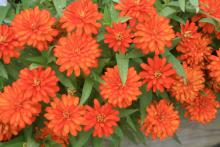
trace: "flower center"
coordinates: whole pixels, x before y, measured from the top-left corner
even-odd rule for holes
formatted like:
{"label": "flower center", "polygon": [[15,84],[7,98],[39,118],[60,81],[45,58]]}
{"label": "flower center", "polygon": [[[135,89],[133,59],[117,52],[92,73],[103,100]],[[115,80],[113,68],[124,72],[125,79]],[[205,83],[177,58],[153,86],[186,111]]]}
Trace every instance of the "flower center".
{"label": "flower center", "polygon": [[80,17],[85,17],[85,12],[84,11],[80,11],[79,13]]}
{"label": "flower center", "polygon": [[134,0],[134,2],[137,6],[140,2],[140,0]]}
{"label": "flower center", "polygon": [[73,96],[75,95],[76,91],[74,88],[68,88],[67,91],[68,95]]}
{"label": "flower center", "polygon": [[80,48],[74,48],[74,52],[75,54],[79,54],[80,52]]}
{"label": "flower center", "polygon": [[96,116],[96,120],[101,123],[105,121],[105,115],[101,114],[99,114]]}
{"label": "flower center", "polygon": [[41,82],[40,80],[36,79],[34,79],[33,84],[33,86],[39,86]]}
{"label": "flower center", "polygon": [[70,117],[70,112],[63,112],[63,116],[64,118],[69,119]]}
{"label": "flower center", "polygon": [[120,41],[123,40],[123,36],[121,32],[120,31],[117,35],[116,33],[116,40]]}
{"label": "flower center", "polygon": [[190,38],[192,36],[191,31],[186,31],[183,36],[186,38]]}
{"label": "flower center", "polygon": [[156,71],[154,74],[154,77],[157,79],[161,77],[162,73],[160,71]]}
{"label": "flower center", "polygon": [[1,35],[0,36],[0,43],[4,43],[6,41],[6,37]]}

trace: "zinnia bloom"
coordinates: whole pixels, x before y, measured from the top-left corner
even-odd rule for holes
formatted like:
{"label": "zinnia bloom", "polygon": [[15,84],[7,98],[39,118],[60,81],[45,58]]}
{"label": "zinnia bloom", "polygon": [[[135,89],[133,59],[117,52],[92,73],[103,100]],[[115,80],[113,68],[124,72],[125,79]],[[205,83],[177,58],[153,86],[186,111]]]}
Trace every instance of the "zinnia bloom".
{"label": "zinnia bloom", "polygon": [[207,13],[209,15],[215,18],[220,19],[220,8],[219,10],[220,5],[220,1],[218,0],[199,0],[199,5],[200,9]]}
{"label": "zinnia bloom", "polygon": [[29,97],[25,97],[24,93],[17,84],[18,83],[14,83],[13,86],[7,86],[4,88],[4,92],[0,94],[0,119],[3,123],[7,123],[12,126],[20,128],[25,128],[26,125],[31,125],[34,121],[36,117],[37,116],[38,116],[41,111],[41,105],[37,103],[32,101]]}
{"label": "zinnia bloom", "polygon": [[55,74],[55,72],[49,67],[45,69],[41,67],[39,67],[31,70],[26,68],[20,71],[18,83],[21,89],[24,91],[24,95],[28,97],[30,97],[35,101],[43,101],[46,103],[48,103],[50,101],[50,97],[54,97],[56,96],[56,92],[60,89],[59,88],[57,85],[58,81],[59,81]]}
{"label": "zinnia bloom", "polygon": [[211,44],[211,39],[205,36],[201,37],[197,37],[199,38],[192,40],[189,42],[181,42],[177,45],[176,49],[177,51],[182,53],[179,57],[179,59],[183,61],[192,67],[195,66],[203,65],[205,61],[205,59],[206,61],[211,54],[212,52],[212,47],[209,46],[210,42]]}
{"label": "zinnia bloom", "polygon": [[216,51],[217,55],[218,56],[212,55],[209,57],[210,61],[209,65],[207,67],[209,71],[209,76],[213,78],[216,82],[220,83],[220,66],[219,68],[220,62],[220,49]]}
{"label": "zinnia bloom", "polygon": [[131,33],[131,28],[127,28],[127,24],[125,23],[113,23],[113,28],[112,28],[108,26],[107,25],[106,29],[108,33],[109,34],[105,34],[104,37],[105,38],[104,42],[109,44],[109,47],[112,48],[116,52],[120,50],[124,55],[126,51],[126,50],[130,45],[131,42],[132,44],[132,39],[133,35]]}
{"label": "zinnia bloom", "polygon": [[170,92],[171,90],[171,95],[176,98],[176,100],[181,102],[182,103],[186,102],[189,103],[195,99],[195,97],[197,97],[199,93],[199,91],[203,90],[204,86],[205,78],[204,80],[204,75],[201,69],[196,67],[192,68],[187,66],[184,64],[183,66],[186,76],[187,79],[184,80],[183,77],[177,76],[175,82],[174,80],[174,84],[171,87]]}
{"label": "zinnia bloom", "polygon": [[62,28],[66,28],[68,32],[70,32],[74,30],[76,30],[76,33],[82,34],[83,33],[90,35],[91,34],[97,34],[98,32],[98,30],[101,26],[101,24],[96,21],[100,20],[102,18],[102,14],[98,12],[98,8],[97,4],[95,4],[90,0],[78,0],[73,2],[66,8],[67,9],[63,12],[63,16],[61,17],[60,22],[63,23]]}
{"label": "zinnia bloom", "polygon": [[142,50],[144,54],[148,54],[150,52],[154,52],[157,54],[164,53],[164,49],[166,46],[169,47],[172,45],[172,40],[175,36],[175,34],[172,28],[169,24],[169,19],[166,18],[162,16],[154,15],[156,16],[153,16],[149,19],[142,23],[139,23],[136,27],[136,31],[134,35],[135,36],[134,41],[135,45],[137,48]]}
{"label": "zinnia bloom", "polygon": [[20,52],[19,51],[23,48],[21,43],[19,43],[12,30],[12,28],[6,25],[0,25],[0,58],[2,58],[5,64],[9,64],[12,57],[13,58],[18,58],[20,56]]}
{"label": "zinnia bloom", "polygon": [[142,84],[142,82],[140,82],[140,76],[138,75],[133,67],[129,68],[128,71],[126,83],[123,86],[123,83],[121,81],[119,71],[117,66],[113,67],[115,68],[107,68],[107,70],[105,73],[102,77],[105,83],[101,84],[100,87],[100,93],[103,98],[103,99],[108,100],[108,104],[109,103],[116,107],[125,108],[131,105],[133,101],[136,101],[138,96],[142,93],[141,92],[139,89]]}
{"label": "zinnia bloom", "polygon": [[54,55],[58,58],[56,62],[57,64],[61,66],[59,69],[62,72],[67,71],[67,76],[71,76],[71,75],[73,71],[76,76],[80,76],[80,70],[82,69],[83,73],[87,75],[90,73],[90,69],[98,66],[98,60],[97,58],[101,56],[101,52],[95,39],[94,39],[90,36],[84,35],[86,34],[80,35],[78,35],[74,33],[73,34],[69,36],[66,38],[61,38],[56,46],[54,50]]}
{"label": "zinnia bloom", "polygon": [[93,135],[93,137],[97,136],[100,138],[104,136],[108,137],[115,132],[113,127],[117,126],[117,122],[120,120],[118,116],[119,112],[118,111],[113,109],[111,105],[107,103],[102,106],[100,104],[97,99],[94,99],[94,108],[90,107],[91,106],[86,106],[87,111],[88,111],[85,116],[85,126],[84,130],[87,131],[91,129],[92,128],[94,128]]}
{"label": "zinnia bloom", "polygon": [[62,98],[60,99],[56,98],[55,97],[53,102],[51,102],[51,106],[46,108],[46,114],[44,115],[49,121],[47,127],[53,131],[56,135],[68,136],[69,132],[70,133],[74,136],[76,136],[78,132],[82,130],[81,126],[84,122],[85,121],[84,118],[85,110],[82,106],[78,106],[79,100],[79,98],[74,96],[66,95],[62,95]]}
{"label": "zinnia bloom", "polygon": [[12,126],[8,123],[4,123],[0,122],[0,142],[7,141],[13,137],[11,136],[17,135],[19,130],[17,127]]}
{"label": "zinnia bloom", "polygon": [[117,10],[121,10],[120,15],[121,16],[129,16],[142,22],[145,20],[146,20],[147,16],[150,16],[156,13],[156,9],[154,7],[155,0],[119,0],[119,2],[115,7]]}
{"label": "zinnia bloom", "polygon": [[145,135],[148,136],[151,134],[152,134],[152,139],[154,139],[154,141],[157,137],[161,140],[165,140],[164,139],[170,136],[173,136],[178,128],[180,123],[180,119],[177,111],[174,110],[173,104],[170,103],[164,99],[162,99],[157,103],[153,103],[148,107],[146,109],[147,115],[141,128]]}
{"label": "zinnia bloom", "polygon": [[203,124],[209,123],[210,122],[214,119],[216,118],[217,110],[217,109],[220,105],[219,106],[219,102],[216,101],[216,97],[214,93],[209,89],[204,89],[204,92],[199,94],[192,102],[187,105],[186,106],[186,111],[187,109],[186,116],[190,115],[189,116],[191,121],[197,121]]}
{"label": "zinnia bloom", "polygon": [[167,62],[166,58],[160,58],[157,56],[155,56],[154,59],[150,58],[148,58],[148,64],[143,63],[140,65],[143,70],[140,73],[141,78],[145,80],[143,81],[148,84],[147,85],[146,87],[147,91],[153,88],[153,91],[156,92],[156,90],[163,92],[165,87],[166,88],[169,89],[173,83],[174,81],[174,76],[176,73],[176,71],[172,68],[172,64],[168,63]]}
{"label": "zinnia bloom", "polygon": [[54,37],[58,34],[58,30],[54,29],[53,26],[56,20],[56,19],[51,17],[49,12],[45,8],[44,10],[40,10],[38,9],[40,8],[36,7],[33,9],[27,9],[23,11],[19,14],[17,14],[12,22],[12,27],[19,41],[25,44],[35,47],[40,51],[45,50],[48,48],[48,43],[52,42]]}

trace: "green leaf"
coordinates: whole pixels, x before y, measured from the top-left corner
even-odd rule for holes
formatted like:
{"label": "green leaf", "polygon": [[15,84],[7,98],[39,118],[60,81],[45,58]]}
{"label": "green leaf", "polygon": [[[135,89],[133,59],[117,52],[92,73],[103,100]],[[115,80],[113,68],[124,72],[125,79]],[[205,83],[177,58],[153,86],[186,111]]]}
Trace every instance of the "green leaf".
{"label": "green leaf", "polygon": [[0,147],[23,147],[23,146],[25,143],[25,139],[23,135],[20,135],[12,139],[7,142],[3,143],[0,143]]}
{"label": "green leaf", "polygon": [[103,147],[103,139],[101,138],[95,137],[92,139],[92,143],[93,147]]}
{"label": "green leaf", "polygon": [[54,5],[59,17],[63,16],[62,15],[63,10],[66,5],[66,0],[53,0]]}
{"label": "green leaf", "polygon": [[0,64],[0,77],[2,77],[6,79],[8,79],[8,75],[6,70],[4,66],[4,63],[3,65],[1,61]]}
{"label": "green leaf", "polygon": [[27,126],[24,130],[24,132],[27,142],[26,141],[27,147],[39,147],[40,146],[39,143],[36,142],[32,135],[33,135],[33,126],[31,125],[32,126]]}
{"label": "green leaf", "polygon": [[121,80],[122,84],[124,85],[126,83],[128,70],[129,63],[129,59],[127,59],[125,55],[120,54],[116,54],[116,58],[118,67]]}
{"label": "green leaf", "polygon": [[93,84],[94,84],[92,80],[90,78],[86,78],[83,86],[82,95],[80,100],[80,104],[84,104],[88,99],[92,91]]}
{"label": "green leaf", "polygon": [[153,98],[153,95],[152,90],[151,90],[147,92],[145,87],[143,87],[141,88],[142,92],[142,95],[139,97],[140,101],[140,108],[141,118],[141,122],[145,122],[144,121],[146,114],[146,108],[151,102]]}
{"label": "green leaf", "polygon": [[120,112],[119,117],[126,117],[138,111],[138,109],[120,109],[119,112]]}
{"label": "green leaf", "polygon": [[186,80],[187,78],[184,70],[179,60],[172,54],[167,50],[166,50],[164,55],[165,55],[168,61],[168,62],[172,64],[174,69],[175,69],[178,75],[182,77]]}
{"label": "green leaf", "polygon": [[0,6],[0,24],[1,24],[7,15],[8,12],[10,8],[10,4],[8,2],[7,6]]}
{"label": "green leaf", "polygon": [[86,143],[89,139],[89,138],[91,135],[93,131],[94,130],[91,130],[87,132],[80,132],[79,135],[79,139],[75,142],[77,143],[73,144],[73,147],[81,147],[86,144]]}
{"label": "green leaf", "polygon": [[126,22],[132,18],[128,16],[123,16],[125,17],[118,17],[117,22],[125,23]]}
{"label": "green leaf", "polygon": [[120,127],[118,125],[115,130],[115,134],[121,138],[122,140],[123,136],[124,136],[122,131]]}
{"label": "green leaf", "polygon": [[133,50],[129,52],[126,54],[126,58],[132,59],[133,58],[138,58],[146,56],[142,53],[142,51],[137,49],[133,49]]}
{"label": "green leaf", "polygon": [[197,14],[199,11],[199,1],[197,0],[189,0],[192,5],[193,5],[196,10]]}
{"label": "green leaf", "polygon": [[212,18],[203,18],[199,20],[199,22],[203,22],[208,23],[214,25],[216,30],[219,31],[220,30],[220,26],[217,20],[216,20]]}
{"label": "green leaf", "polygon": [[104,8],[103,21],[104,22],[102,22],[104,26],[109,25],[111,25],[111,18],[109,10],[107,6]]}
{"label": "green leaf", "polygon": [[135,126],[133,121],[130,116],[127,116],[126,119],[126,121],[131,128],[135,131],[137,131],[136,127]]}
{"label": "green leaf", "polygon": [[113,2],[118,3],[119,3],[119,0],[112,0]]}
{"label": "green leaf", "polygon": [[44,66],[47,65],[47,59],[42,56],[37,56],[35,57],[30,57],[25,60],[32,62],[33,63],[39,64]]}
{"label": "green leaf", "polygon": [[178,134],[174,134],[173,139],[178,143],[181,145],[182,143],[177,135]]}
{"label": "green leaf", "polygon": [[186,4],[185,0],[178,0],[179,4],[180,7],[183,12],[185,12],[185,2]]}
{"label": "green leaf", "polygon": [[159,13],[161,15],[167,17],[173,14],[177,13],[177,10],[171,7],[166,7],[162,9]]}

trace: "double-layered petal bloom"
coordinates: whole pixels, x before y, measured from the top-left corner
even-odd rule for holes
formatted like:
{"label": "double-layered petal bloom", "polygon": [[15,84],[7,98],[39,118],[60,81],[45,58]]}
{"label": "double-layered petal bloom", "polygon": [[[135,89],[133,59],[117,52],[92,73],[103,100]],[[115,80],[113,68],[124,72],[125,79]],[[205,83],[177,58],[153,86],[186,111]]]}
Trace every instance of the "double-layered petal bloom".
{"label": "double-layered petal bloom", "polygon": [[153,139],[160,138],[158,139],[163,140],[166,138],[170,136],[173,136],[178,128],[180,123],[180,119],[178,113],[178,111],[174,110],[174,106],[166,100],[164,98],[157,103],[156,102],[151,104],[150,105],[150,106],[146,108],[147,115],[141,128],[145,135],[148,136],[151,134]]}
{"label": "double-layered petal bloom", "polygon": [[84,118],[85,110],[83,106],[79,106],[78,104],[79,102],[79,98],[75,96],[66,95],[62,95],[61,99],[56,98],[55,97],[53,102],[51,102],[51,106],[47,107],[46,110],[46,114],[44,115],[48,121],[48,123],[47,127],[53,131],[56,135],[68,136],[70,132],[73,136],[75,136],[79,133],[78,132],[82,130],[81,125],[83,125],[83,124],[85,120]]}
{"label": "double-layered petal bloom", "polygon": [[37,48],[40,51],[49,49],[48,48],[48,43],[52,42],[54,37],[58,34],[58,30],[54,29],[54,27],[53,26],[56,20],[55,18],[52,18],[49,11],[45,9],[46,10],[41,10],[40,11],[38,7],[33,8],[35,9],[27,9],[23,11],[22,10],[20,14],[17,14],[12,22],[12,27],[16,36],[18,39],[22,44],[26,44]]}
{"label": "double-layered petal bloom", "polygon": [[212,90],[208,89],[204,89],[204,91],[199,94],[192,102],[186,105],[186,111],[187,109],[186,116],[189,116],[191,121],[197,121],[203,124],[209,123],[211,121],[216,118],[217,112],[217,108],[219,108],[220,104],[216,99],[216,97]]}
{"label": "double-layered petal bloom", "polygon": [[117,66],[113,67],[115,68],[107,68],[107,70],[103,76],[102,77],[102,78],[104,81],[105,82],[100,85],[100,93],[104,100],[108,100],[108,104],[109,103],[116,107],[125,108],[131,105],[133,101],[136,101],[138,96],[142,93],[141,92],[139,89],[142,84],[142,82],[140,82],[140,77],[136,72],[134,68],[132,67],[128,69],[127,79],[125,83],[126,84],[123,84],[120,78],[120,76],[119,71]]}
{"label": "double-layered petal bloom", "polygon": [[112,28],[108,26],[106,28],[107,34],[104,35],[105,40],[103,41],[106,43],[108,43],[110,48],[114,48],[113,49],[115,52],[120,51],[124,54],[126,53],[126,48],[128,48],[132,42],[132,39],[133,35],[131,33],[131,28],[127,28],[127,24],[125,23],[113,23],[113,28]]}
{"label": "double-layered petal bloom", "polygon": [[199,0],[199,6],[201,10],[202,10],[210,16],[215,18],[220,19],[220,8],[219,10],[220,5],[220,1],[218,0]]}
{"label": "double-layered petal bloom", "polygon": [[89,106],[86,106],[87,112],[85,115],[85,126],[84,130],[87,131],[93,128],[94,128],[93,135],[93,137],[97,136],[100,138],[104,136],[108,137],[114,133],[114,129],[113,127],[117,126],[117,122],[119,121],[119,116],[118,118],[119,111],[113,109],[111,105],[109,104],[108,103],[101,106],[98,100],[96,99],[94,99],[94,108]]}
{"label": "double-layered petal bloom", "polygon": [[98,30],[101,26],[102,25],[98,22],[96,22],[102,18],[102,14],[98,12],[98,6],[91,1],[93,0],[78,0],[73,2],[64,10],[63,15],[60,20],[60,21],[62,24],[62,28],[64,28],[69,32],[71,32],[75,30],[77,34],[81,34],[84,33],[89,35],[98,33]]}
{"label": "double-layered petal bloom", "polygon": [[140,23],[136,26],[136,30],[134,36],[135,36],[134,41],[133,41],[136,47],[136,48],[141,49],[144,54],[148,54],[150,52],[154,52],[157,54],[164,53],[164,50],[166,46],[169,47],[172,45],[172,39],[174,39],[175,35],[174,30],[173,32],[172,26],[169,25],[170,20],[162,16],[155,15],[151,17],[144,22]]}
{"label": "double-layered petal bloom", "polygon": [[28,97],[31,97],[33,101],[43,101],[47,103],[49,102],[51,97],[55,97],[56,96],[56,92],[58,92],[59,88],[57,84],[58,84],[58,79],[56,76],[54,71],[49,67],[45,69],[41,67],[39,67],[31,70],[26,68],[20,71],[18,82],[20,89],[24,91],[24,95]]}
{"label": "double-layered petal bloom", "polygon": [[18,83],[14,83],[12,86],[8,86],[4,88],[4,92],[2,93],[0,93],[0,119],[3,123],[7,123],[12,126],[20,128],[20,129],[25,128],[26,125],[31,125],[35,120],[41,111],[41,106],[39,103],[33,102],[30,98],[25,96],[24,93],[17,84]]}
{"label": "double-layered petal bloom", "polygon": [[6,25],[0,25],[0,59],[2,59],[3,60],[5,64],[9,64],[11,60],[11,58],[18,58],[20,55],[20,50],[23,48],[21,43],[18,40],[13,32],[12,28]]}
{"label": "double-layered petal bloom", "polygon": [[163,92],[165,88],[169,89],[173,83],[174,82],[174,78],[176,74],[176,72],[173,68],[171,63],[167,63],[167,62],[166,58],[160,58],[157,56],[155,56],[154,59],[150,58],[148,58],[148,62],[147,64],[143,63],[140,65],[143,70],[140,73],[141,78],[145,80],[143,81],[147,84],[146,89],[147,91],[151,89],[153,89],[154,92],[156,92],[156,90]]}
{"label": "double-layered petal bloom", "polygon": [[216,51],[217,55],[218,56],[212,55],[209,57],[210,61],[210,62],[207,67],[209,71],[209,76],[215,80],[216,82],[220,83],[220,66],[219,68],[220,62],[220,49]]}
{"label": "double-layered petal bloom", "polygon": [[72,72],[77,76],[81,75],[80,74],[80,70],[82,70],[87,76],[90,72],[90,69],[94,68],[98,66],[98,57],[102,56],[101,55],[101,52],[95,39],[94,39],[90,36],[84,34],[80,35],[74,33],[68,37],[64,37],[60,39],[54,50],[54,54],[57,58],[56,64],[60,65],[60,66],[59,70],[62,72],[67,71],[67,76],[71,76]]}

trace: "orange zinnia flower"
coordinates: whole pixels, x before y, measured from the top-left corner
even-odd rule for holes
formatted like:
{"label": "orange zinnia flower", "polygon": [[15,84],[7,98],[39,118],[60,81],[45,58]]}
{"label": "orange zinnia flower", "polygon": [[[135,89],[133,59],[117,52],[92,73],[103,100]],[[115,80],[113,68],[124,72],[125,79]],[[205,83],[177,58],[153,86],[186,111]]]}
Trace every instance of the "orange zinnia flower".
{"label": "orange zinnia flower", "polygon": [[145,16],[150,16],[156,13],[156,9],[154,7],[155,0],[120,0],[118,4],[117,3],[115,7],[117,10],[121,10],[120,15],[121,16],[129,16],[142,22],[148,18]]}
{"label": "orange zinnia flower", "polygon": [[56,98],[55,97],[53,102],[51,102],[51,106],[46,108],[46,112],[45,116],[49,121],[47,126],[50,129],[57,135],[68,136],[69,132],[70,133],[74,136],[76,136],[78,132],[82,130],[81,126],[84,122],[84,118],[85,110],[82,106],[78,106],[79,100],[79,98],[74,96],[66,95],[62,95],[62,98],[60,99]]}
{"label": "orange zinnia flower", "polygon": [[208,45],[211,43],[211,39],[205,36],[201,37],[199,37],[195,39],[190,41],[191,42],[184,42],[184,41],[179,43],[176,48],[177,51],[183,53],[178,57],[183,61],[184,61],[189,65],[192,67],[195,66],[203,65],[206,59],[211,55],[212,49],[213,48]]}
{"label": "orange zinnia flower", "polygon": [[166,58],[160,58],[157,56],[155,56],[154,59],[148,58],[148,64],[142,63],[140,66],[142,67],[143,71],[140,72],[140,75],[143,80],[144,78],[144,82],[148,84],[147,85],[146,87],[147,91],[153,88],[153,91],[156,92],[156,90],[163,92],[165,87],[166,88],[169,89],[174,81],[174,76],[176,73],[176,71],[172,68],[172,64],[167,64],[167,62]]}
{"label": "orange zinnia flower", "polygon": [[11,136],[17,135],[19,130],[17,127],[12,126],[8,123],[4,123],[0,122],[0,142],[7,141],[13,137]]}
{"label": "orange zinnia flower", "polygon": [[219,106],[219,102],[216,101],[216,97],[214,93],[209,89],[204,89],[204,92],[202,93],[193,100],[195,101],[193,101],[187,105],[186,104],[186,109],[187,111],[185,115],[187,116],[189,115],[191,121],[197,121],[203,124],[210,123],[208,122],[212,121],[215,117],[216,119],[217,109],[220,105]]}
{"label": "orange zinnia flower", "polygon": [[164,53],[164,49],[166,45],[167,46],[170,47],[172,44],[172,40],[175,36],[175,34],[172,28],[169,24],[169,19],[166,18],[162,16],[158,16],[156,15],[154,16],[142,23],[139,23],[136,27],[136,31],[134,35],[135,36],[134,41],[136,47],[142,50],[144,54],[148,54],[150,52],[155,52],[156,54],[163,53]]}
{"label": "orange zinnia flower", "polygon": [[160,140],[163,140],[171,135],[172,137],[178,128],[180,123],[180,119],[177,111],[174,110],[173,104],[167,102],[164,98],[157,103],[153,103],[146,109],[147,115],[141,128],[145,135],[148,136],[151,134],[152,134],[152,139],[156,140],[157,136]]}
{"label": "orange zinnia flower", "polygon": [[2,58],[5,64],[9,64],[12,57],[13,58],[18,58],[20,55],[19,51],[23,48],[22,44],[18,42],[18,40],[15,36],[12,30],[12,28],[6,25],[0,25],[0,58]]}
{"label": "orange zinnia flower", "polygon": [[18,83],[14,83],[13,86],[8,86],[4,88],[4,92],[0,94],[0,119],[3,123],[7,123],[11,125],[12,126],[20,128],[25,128],[26,125],[31,125],[34,121],[36,117],[37,116],[38,116],[41,111],[41,105],[37,103],[32,101],[29,97],[25,97],[24,93],[17,84]]}
{"label": "orange zinnia flower", "polygon": [[108,137],[112,134],[114,133],[114,126],[117,126],[117,122],[120,120],[118,116],[119,112],[118,111],[113,109],[111,105],[107,103],[102,106],[100,106],[100,104],[98,100],[96,99],[94,99],[94,108],[90,107],[91,106],[86,106],[88,112],[85,115],[85,126],[84,130],[87,131],[91,129],[92,128],[94,128],[93,135],[93,137],[97,136],[100,138],[104,136]]}
{"label": "orange zinnia flower", "polygon": [[131,33],[131,28],[127,28],[127,24],[125,23],[113,23],[113,28],[112,28],[108,26],[107,25],[106,29],[108,33],[109,34],[105,34],[104,37],[105,38],[104,42],[109,44],[109,47],[112,48],[116,52],[120,50],[124,55],[126,51],[126,50],[130,45],[131,42],[132,44],[132,39],[133,35]]}
{"label": "orange zinnia flower", "polygon": [[197,95],[198,97],[199,91],[203,90],[204,86],[205,78],[204,80],[204,75],[200,68],[196,67],[192,68],[187,66],[184,64],[183,66],[186,76],[187,79],[185,80],[181,77],[177,76],[175,81],[172,86],[170,90],[171,91],[171,95],[176,98],[176,100],[181,102],[181,103],[185,102],[189,103],[194,100],[194,99]]}
{"label": "orange zinnia flower", "polygon": [[56,20],[56,19],[51,17],[49,11],[45,10],[39,10],[38,6],[33,9],[28,9],[23,11],[19,14],[15,16],[14,20],[12,22],[12,27],[19,41],[25,44],[35,47],[40,51],[41,51],[48,48],[48,43],[52,42],[54,37],[58,34],[58,30],[54,29],[53,26]]}
{"label": "orange zinnia flower", "polygon": [[58,81],[59,81],[55,74],[55,72],[49,67],[45,69],[41,68],[43,67],[40,67],[30,70],[26,68],[20,71],[20,73],[18,83],[20,87],[24,92],[24,95],[28,97],[30,97],[35,101],[43,101],[46,103],[48,103],[50,101],[50,97],[54,97],[56,96],[56,92],[60,89],[59,88],[57,85]]}
{"label": "orange zinnia flower", "polygon": [[67,71],[67,76],[71,76],[71,75],[74,70],[75,75],[79,77],[81,68],[83,72],[87,75],[90,73],[90,69],[98,66],[98,62],[97,58],[101,56],[101,51],[98,46],[96,40],[91,37],[84,34],[82,35],[78,35],[73,33],[73,34],[69,36],[66,38],[61,38],[55,48],[54,51],[55,56],[58,58],[56,62],[59,66],[60,64],[62,66],[58,69],[62,72]]}
{"label": "orange zinnia flower", "polygon": [[218,19],[220,19],[220,11],[219,6],[220,8],[220,1],[218,0],[199,0],[199,6],[201,10],[202,10],[209,15]]}
{"label": "orange zinnia flower", "polygon": [[191,22],[191,23],[187,20],[186,24],[184,25],[185,24],[180,24],[181,30],[180,34],[178,31],[177,36],[180,37],[182,39],[181,42],[185,42],[190,43],[192,39],[193,40],[198,38],[202,35],[201,34],[197,32],[198,28],[194,22]]}
{"label": "orange zinnia flower", "polygon": [[79,0],[72,2],[66,9],[63,13],[63,15],[60,20],[61,23],[63,23],[62,28],[66,28],[68,32],[70,32],[74,30],[76,30],[76,33],[83,34],[81,33],[90,34],[97,34],[98,32],[98,30],[101,26],[101,24],[96,21],[100,20],[102,18],[102,14],[98,12],[98,8],[97,4],[95,4],[90,0]]}
{"label": "orange zinnia flower", "polygon": [[220,66],[219,68],[220,62],[220,49],[216,51],[217,55],[218,56],[212,55],[209,57],[210,61],[209,65],[207,67],[209,71],[209,76],[213,78],[216,82],[220,83]]}
{"label": "orange zinnia flower", "polygon": [[139,89],[139,88],[142,84],[142,82],[140,82],[140,76],[138,75],[133,67],[129,68],[128,71],[126,83],[123,86],[123,82],[122,84],[119,73],[118,68],[116,65],[114,68],[107,68],[107,72],[106,70],[105,75],[102,76],[102,79],[106,82],[100,85],[100,93],[103,98],[103,99],[108,100],[108,104],[109,103],[116,107],[125,108],[131,105],[133,101],[136,101],[138,96],[142,93],[141,92]]}

